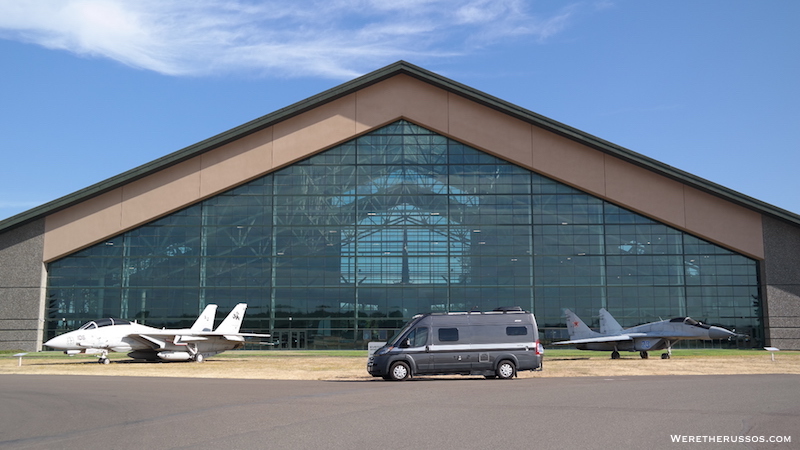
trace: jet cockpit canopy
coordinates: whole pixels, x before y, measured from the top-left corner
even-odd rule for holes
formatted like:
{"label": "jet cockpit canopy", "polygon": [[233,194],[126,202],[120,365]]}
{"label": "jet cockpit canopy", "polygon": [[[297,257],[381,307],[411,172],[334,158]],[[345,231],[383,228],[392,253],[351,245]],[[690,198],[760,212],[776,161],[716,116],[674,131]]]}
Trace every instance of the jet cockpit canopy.
{"label": "jet cockpit canopy", "polygon": [[107,326],[119,325],[123,325],[130,324],[130,321],[122,319],[108,318],[101,319],[90,321],[86,323],[79,328],[81,330],[89,330]]}
{"label": "jet cockpit canopy", "polygon": [[689,317],[681,317],[677,318],[674,318],[669,321],[672,322],[680,322],[684,323],[688,325],[696,326],[701,328],[708,329],[710,328],[710,326],[702,323],[702,322],[697,321]]}

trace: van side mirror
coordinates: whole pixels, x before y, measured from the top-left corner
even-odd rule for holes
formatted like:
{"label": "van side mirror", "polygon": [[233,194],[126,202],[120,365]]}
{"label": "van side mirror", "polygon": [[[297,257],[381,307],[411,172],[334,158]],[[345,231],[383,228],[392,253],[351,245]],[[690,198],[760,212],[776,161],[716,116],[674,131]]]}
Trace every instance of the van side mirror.
{"label": "van side mirror", "polygon": [[400,347],[401,348],[408,348],[411,346],[410,339],[404,339],[401,344]]}

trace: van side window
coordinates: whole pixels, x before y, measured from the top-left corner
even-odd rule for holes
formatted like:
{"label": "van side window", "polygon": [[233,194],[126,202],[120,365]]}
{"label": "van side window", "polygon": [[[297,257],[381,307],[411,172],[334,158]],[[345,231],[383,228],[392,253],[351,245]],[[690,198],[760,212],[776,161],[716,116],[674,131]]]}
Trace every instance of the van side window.
{"label": "van side window", "polygon": [[508,326],[510,327],[506,327],[506,334],[509,336],[524,336],[528,334],[527,329],[525,326]]}
{"label": "van side window", "polygon": [[428,328],[421,327],[413,330],[409,335],[409,339],[410,347],[421,347],[426,345],[428,340]]}
{"label": "van side window", "polygon": [[443,342],[447,342],[458,341],[459,337],[458,328],[440,328],[438,331],[438,335],[439,341]]}

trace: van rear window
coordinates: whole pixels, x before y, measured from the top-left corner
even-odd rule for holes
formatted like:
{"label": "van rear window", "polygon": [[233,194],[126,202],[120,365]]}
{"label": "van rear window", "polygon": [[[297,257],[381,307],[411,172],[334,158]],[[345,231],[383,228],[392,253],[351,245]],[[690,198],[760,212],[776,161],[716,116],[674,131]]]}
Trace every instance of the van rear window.
{"label": "van rear window", "polygon": [[528,334],[527,332],[527,328],[524,326],[508,326],[510,327],[506,327],[506,334],[509,336],[524,336]]}
{"label": "van rear window", "polygon": [[458,341],[459,337],[458,328],[440,328],[438,331],[438,337],[440,342],[447,342]]}

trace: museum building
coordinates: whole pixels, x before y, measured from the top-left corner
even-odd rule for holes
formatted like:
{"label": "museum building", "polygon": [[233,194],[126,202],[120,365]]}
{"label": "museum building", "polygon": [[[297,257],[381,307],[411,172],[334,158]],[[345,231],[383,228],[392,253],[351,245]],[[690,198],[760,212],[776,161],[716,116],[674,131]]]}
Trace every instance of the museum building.
{"label": "museum building", "polygon": [[243,330],[272,334],[279,348],[364,349],[369,341],[385,339],[415,315],[426,312],[489,310],[516,305],[535,312],[544,342],[566,338],[563,309],[568,307],[596,328],[598,308],[606,308],[624,327],[684,315],[748,336],[727,345],[800,349],[800,217],[580,131],[408,63],[401,61],[107,180],[0,222],[0,349],[38,350],[46,339],[101,317],[121,317],[157,327],[186,327],[208,303],[219,304],[220,319],[240,301],[248,304]]}

